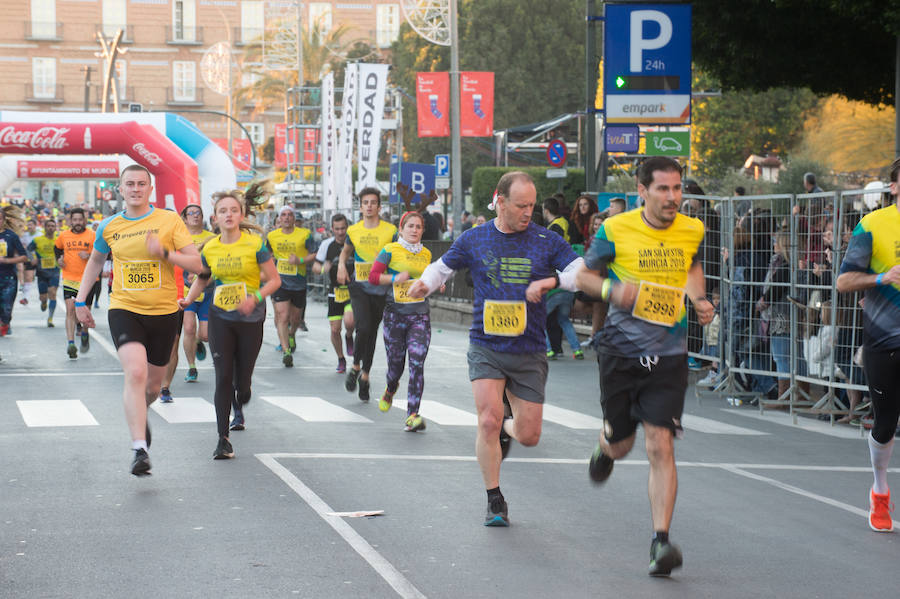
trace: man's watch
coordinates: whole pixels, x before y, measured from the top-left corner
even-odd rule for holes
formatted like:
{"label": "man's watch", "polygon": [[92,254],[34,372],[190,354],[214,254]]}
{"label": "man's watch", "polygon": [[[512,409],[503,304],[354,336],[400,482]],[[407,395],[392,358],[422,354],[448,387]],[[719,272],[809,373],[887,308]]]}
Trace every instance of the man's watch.
{"label": "man's watch", "polygon": [[555,285],[554,288],[555,289],[560,287],[560,278],[558,273],[556,272],[554,272]]}

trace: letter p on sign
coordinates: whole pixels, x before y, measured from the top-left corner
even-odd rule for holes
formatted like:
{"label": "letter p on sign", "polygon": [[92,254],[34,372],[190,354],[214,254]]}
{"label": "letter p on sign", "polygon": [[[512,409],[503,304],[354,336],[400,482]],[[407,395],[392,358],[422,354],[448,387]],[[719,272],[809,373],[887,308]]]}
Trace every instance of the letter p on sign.
{"label": "letter p on sign", "polygon": [[[672,38],[673,28],[672,21],[665,13],[655,10],[635,10],[630,13],[630,55],[629,70],[635,74],[643,71],[643,51],[660,49],[669,43]],[[643,38],[643,26],[645,21],[651,21],[657,23],[659,27],[659,34],[654,38]]]}

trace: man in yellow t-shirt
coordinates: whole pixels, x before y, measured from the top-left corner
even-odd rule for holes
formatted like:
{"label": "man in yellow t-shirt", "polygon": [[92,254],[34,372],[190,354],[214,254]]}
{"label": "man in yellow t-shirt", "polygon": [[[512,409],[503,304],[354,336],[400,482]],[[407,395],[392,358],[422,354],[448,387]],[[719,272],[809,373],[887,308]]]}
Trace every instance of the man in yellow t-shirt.
{"label": "man in yellow t-shirt", "polygon": [[[95,232],[86,228],[86,217],[83,209],[76,207],[69,212],[70,229],[60,233],[55,242],[55,252],[62,276],[63,296],[66,307],[66,321],[67,349],[68,356],[73,360],[78,356],[78,350],[74,343],[74,339],[78,322],[74,303],[81,284],[83,275],[95,238]],[[86,352],[89,348],[89,335],[87,330],[81,328],[81,351]],[[93,285],[96,277],[86,284],[88,292]]]}
{"label": "man in yellow t-shirt", "polygon": [[124,197],[125,210],[104,220],[101,224],[75,302],[78,319],[85,327],[94,328],[95,322],[85,303],[91,284],[100,273],[109,251],[113,253],[113,289],[108,316],[110,332],[125,374],[124,404],[134,452],[131,473],[137,476],[150,474],[151,466],[148,451],[150,436],[147,421],[147,406],[157,399],[180,321],[176,286],[182,283],[175,279],[173,264],[195,273],[201,270],[201,259],[185,224],[175,212],[154,208],[149,201],[153,190],[151,173],[141,165],[131,165],[122,170],[119,188]]}
{"label": "man in yellow t-shirt", "polygon": [[35,237],[29,245],[28,249],[34,257],[37,270],[36,274],[41,310],[45,311],[49,309],[47,323],[47,327],[53,327],[53,317],[57,303],[57,289],[59,285],[60,272],[55,253],[55,243],[57,238],[56,223],[51,219],[47,219],[44,223],[44,233]]}

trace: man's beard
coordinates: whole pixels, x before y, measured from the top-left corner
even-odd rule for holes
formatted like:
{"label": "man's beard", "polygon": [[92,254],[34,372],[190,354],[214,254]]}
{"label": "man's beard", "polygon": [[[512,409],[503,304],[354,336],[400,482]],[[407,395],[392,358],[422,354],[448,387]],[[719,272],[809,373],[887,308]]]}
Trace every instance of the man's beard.
{"label": "man's beard", "polygon": [[82,225],[73,225],[72,229],[74,233],[80,233],[84,231],[86,226]]}

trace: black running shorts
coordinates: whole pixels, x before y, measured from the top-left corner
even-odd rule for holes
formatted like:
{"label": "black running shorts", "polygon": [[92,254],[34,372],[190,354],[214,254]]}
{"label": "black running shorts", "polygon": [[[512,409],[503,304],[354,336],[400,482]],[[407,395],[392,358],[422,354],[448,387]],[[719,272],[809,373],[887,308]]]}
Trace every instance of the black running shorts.
{"label": "black running shorts", "polygon": [[168,364],[175,339],[180,327],[181,315],[180,310],[171,314],[161,315],[145,315],[121,309],[111,309],[108,313],[108,322],[112,339],[117,349],[124,344],[132,342],[141,343],[146,349],[148,363],[155,366],[164,366]]}
{"label": "black running shorts", "polygon": [[281,302],[290,301],[293,306],[302,309],[306,307],[306,295],[307,293],[305,289],[300,290],[290,289],[286,289],[282,286],[271,295],[273,302]]}

